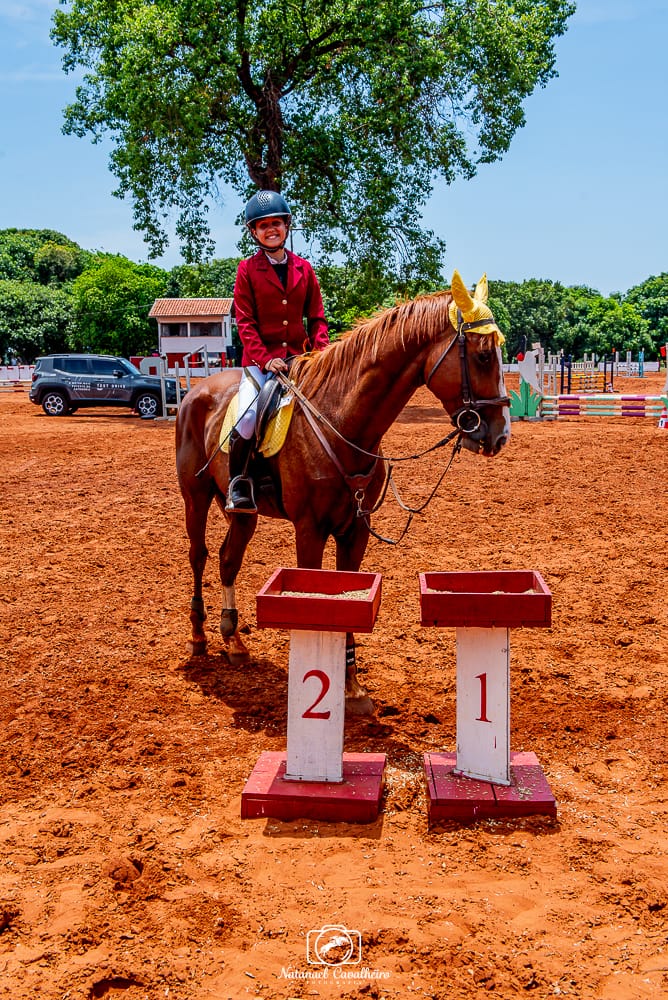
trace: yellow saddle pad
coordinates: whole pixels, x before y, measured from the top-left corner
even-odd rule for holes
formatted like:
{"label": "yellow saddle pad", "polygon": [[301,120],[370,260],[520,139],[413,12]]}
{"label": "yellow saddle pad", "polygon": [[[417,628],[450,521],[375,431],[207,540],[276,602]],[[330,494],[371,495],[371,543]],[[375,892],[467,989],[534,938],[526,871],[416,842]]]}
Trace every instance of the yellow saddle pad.
{"label": "yellow saddle pad", "polygon": [[[271,416],[267,424],[262,440],[258,446],[257,451],[267,458],[277,454],[283,446],[293,414],[295,398],[292,394],[283,398],[278,408]],[[221,429],[219,439],[221,450],[227,453],[229,449],[229,435],[237,420],[239,400],[237,392],[232,399],[227,409]]]}

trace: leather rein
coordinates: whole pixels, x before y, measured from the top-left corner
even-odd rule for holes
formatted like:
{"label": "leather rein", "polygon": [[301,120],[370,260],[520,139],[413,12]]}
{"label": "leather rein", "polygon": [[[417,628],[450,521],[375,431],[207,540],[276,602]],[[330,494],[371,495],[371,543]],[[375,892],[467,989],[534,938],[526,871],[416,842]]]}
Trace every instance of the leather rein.
{"label": "leather rein", "polygon": [[[450,418],[456,429],[423,452],[407,456],[389,457],[376,452],[369,452],[345,438],[331,422],[319,412],[297,386],[281,373],[276,374],[280,382],[299,399],[305,417],[325,452],[345,482],[357,505],[355,516],[363,518],[371,535],[386,544],[398,544],[407,533],[414,514],[422,512],[432,500],[462,446],[461,441],[463,436],[473,434],[482,428],[483,422],[479,409],[488,405],[509,405],[510,401],[507,396],[478,400],[473,398],[472,394],[466,347],[466,331],[494,323],[493,318],[464,323],[461,310],[457,311],[457,332],[445,348],[424,381],[427,387],[436,372],[454,346],[458,344],[461,376],[461,391],[463,404]],[[402,502],[392,477],[392,463],[415,460],[449,443],[456,438],[451,457],[432,492],[421,506],[412,508]],[[389,485],[400,507],[410,515],[399,538],[395,540],[384,537],[373,530],[368,518],[378,510],[384,501]],[[338,439],[357,452],[374,460],[370,470],[364,473],[352,475],[348,474],[324,434],[320,424],[325,424]],[[378,461],[384,461],[386,468],[385,482],[378,501],[372,509],[364,509],[365,492],[375,473]]]}

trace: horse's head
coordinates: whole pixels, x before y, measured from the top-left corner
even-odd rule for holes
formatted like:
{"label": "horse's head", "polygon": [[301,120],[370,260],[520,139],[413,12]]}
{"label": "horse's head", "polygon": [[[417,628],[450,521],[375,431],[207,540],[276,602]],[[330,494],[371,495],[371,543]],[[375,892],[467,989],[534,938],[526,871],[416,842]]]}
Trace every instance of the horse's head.
{"label": "horse's head", "polygon": [[504,386],[501,349],[504,339],[487,304],[488,293],[486,276],[481,277],[472,297],[457,271],[454,271],[451,288],[452,299],[448,307],[448,330],[446,344],[440,336],[428,352],[424,369],[425,383],[441,402],[462,434],[463,448],[489,456],[496,455],[510,437],[509,401]]}

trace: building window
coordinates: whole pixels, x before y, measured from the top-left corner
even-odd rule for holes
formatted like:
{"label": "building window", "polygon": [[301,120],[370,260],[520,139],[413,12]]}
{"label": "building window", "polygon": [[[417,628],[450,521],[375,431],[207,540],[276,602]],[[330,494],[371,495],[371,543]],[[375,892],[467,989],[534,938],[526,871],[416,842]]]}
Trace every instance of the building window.
{"label": "building window", "polygon": [[199,322],[190,324],[190,336],[199,338],[204,337],[222,337],[222,324],[219,322]]}

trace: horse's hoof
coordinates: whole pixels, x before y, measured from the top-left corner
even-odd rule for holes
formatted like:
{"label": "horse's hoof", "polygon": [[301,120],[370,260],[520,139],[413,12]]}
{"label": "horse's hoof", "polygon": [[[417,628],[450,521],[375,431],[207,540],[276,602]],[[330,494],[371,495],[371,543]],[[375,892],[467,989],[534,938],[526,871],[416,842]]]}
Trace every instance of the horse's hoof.
{"label": "horse's hoof", "polygon": [[225,653],[229,662],[233,666],[242,666],[246,664],[250,661],[250,653],[244,642],[241,639],[237,631],[228,638],[225,638]]}
{"label": "horse's hoof", "polygon": [[367,694],[354,697],[346,697],[345,704],[345,708],[346,714],[353,716],[366,716],[373,715],[374,711],[373,703]]}
{"label": "horse's hoof", "polygon": [[187,642],[187,651],[190,656],[201,656],[206,654],[207,648],[207,640],[195,641],[192,640]]}
{"label": "horse's hoof", "polygon": [[233,652],[227,651],[226,654],[230,664],[233,666],[242,666],[248,664],[250,661],[250,654],[247,652]]}

